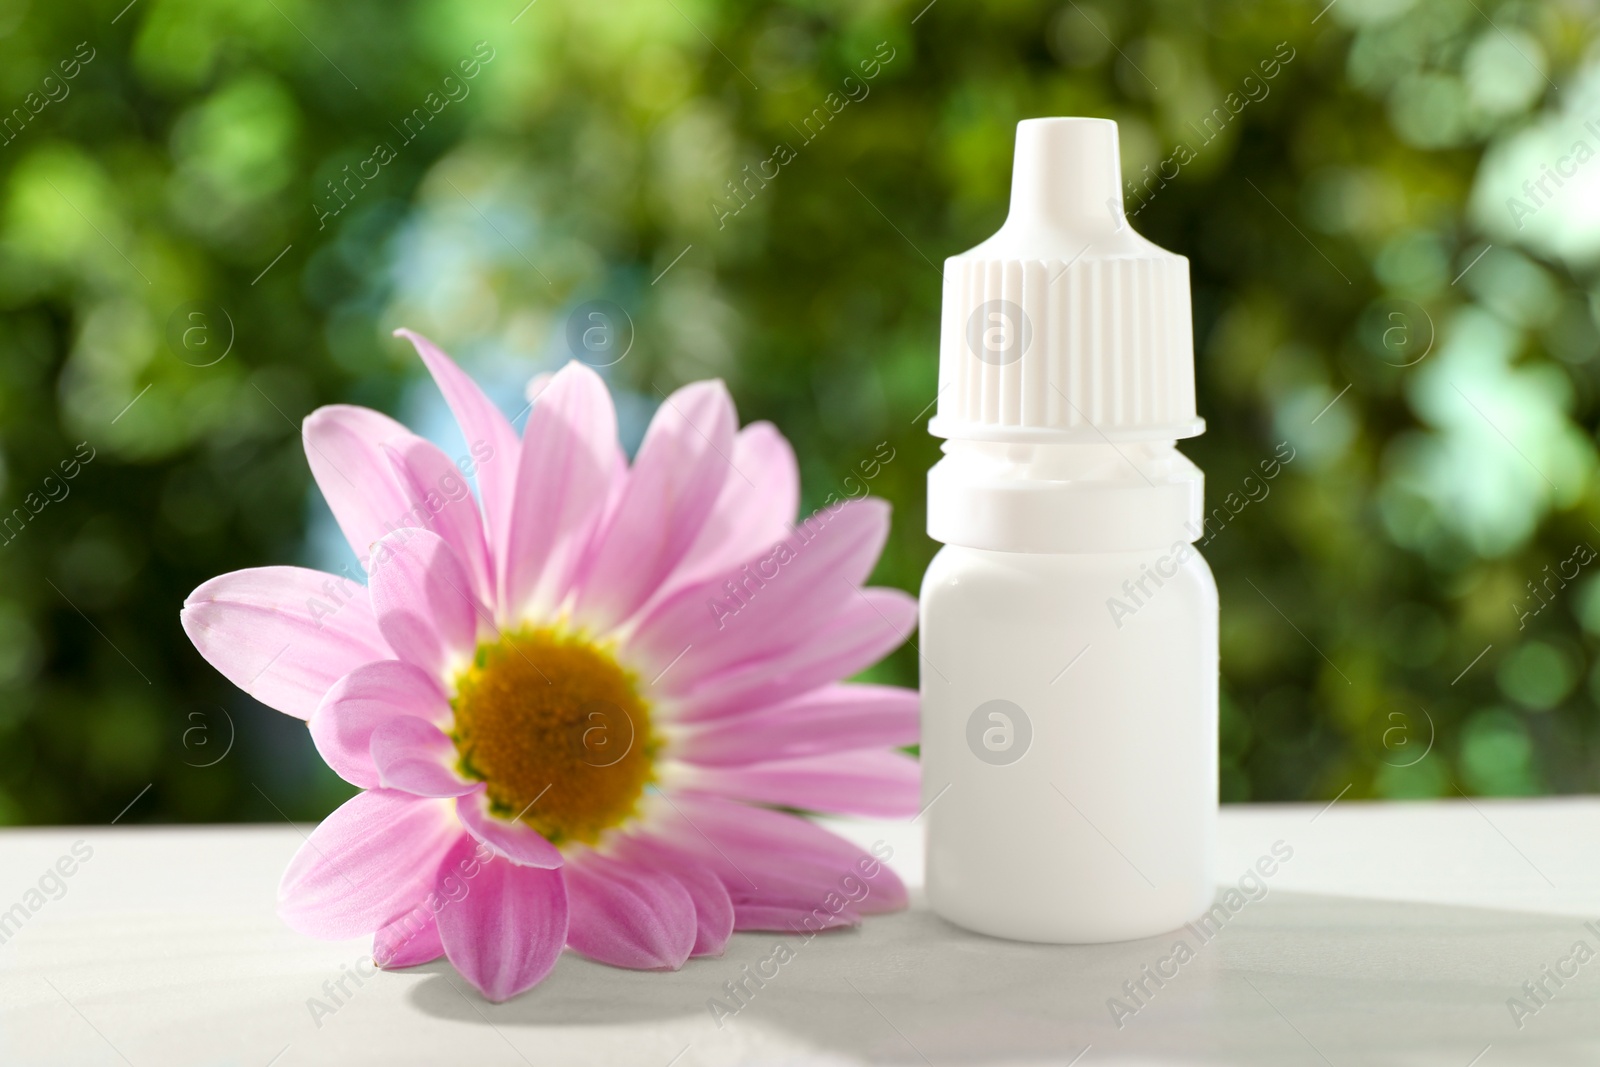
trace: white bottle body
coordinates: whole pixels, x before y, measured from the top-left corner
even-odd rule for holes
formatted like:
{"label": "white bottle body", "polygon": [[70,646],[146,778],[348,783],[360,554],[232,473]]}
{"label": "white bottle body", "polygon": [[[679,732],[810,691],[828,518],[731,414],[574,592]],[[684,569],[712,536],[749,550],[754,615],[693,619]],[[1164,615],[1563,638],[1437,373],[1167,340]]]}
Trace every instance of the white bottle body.
{"label": "white bottle body", "polygon": [[921,595],[923,821],[927,828],[927,889],[932,909],[954,923],[986,934],[1029,941],[1087,943],[1139,938],[1178,928],[1213,903],[1217,773],[1218,602],[1214,579],[1199,552],[1185,540],[1152,550],[1063,553],[1015,552],[946,545],[925,575]]}

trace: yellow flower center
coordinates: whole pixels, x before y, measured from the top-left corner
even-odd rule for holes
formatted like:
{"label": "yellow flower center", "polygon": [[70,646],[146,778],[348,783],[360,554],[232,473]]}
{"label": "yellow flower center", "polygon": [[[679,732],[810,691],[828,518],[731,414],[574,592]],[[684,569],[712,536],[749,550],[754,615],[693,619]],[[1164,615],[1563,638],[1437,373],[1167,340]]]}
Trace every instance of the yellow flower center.
{"label": "yellow flower center", "polygon": [[474,661],[456,680],[453,736],[463,774],[485,782],[492,811],[506,818],[519,818],[556,845],[572,842],[596,843],[603,832],[636,815],[639,799],[653,778],[653,758],[660,744],[651,730],[648,705],[639,694],[636,676],[622,668],[607,650],[562,629],[523,629],[478,647]]}

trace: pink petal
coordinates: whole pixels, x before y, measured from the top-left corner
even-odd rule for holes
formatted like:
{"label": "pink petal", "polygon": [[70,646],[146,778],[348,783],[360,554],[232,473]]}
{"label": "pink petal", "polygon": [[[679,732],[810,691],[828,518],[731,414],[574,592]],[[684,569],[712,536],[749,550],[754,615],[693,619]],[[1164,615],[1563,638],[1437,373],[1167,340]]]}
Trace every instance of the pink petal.
{"label": "pink petal", "polygon": [[[440,894],[450,900],[436,916],[445,952],[453,966],[488,999],[501,1002],[535,985],[551,972],[565,944],[568,928],[568,902],[562,871],[517,865],[499,856],[480,859],[481,846],[465,833],[440,865]],[[459,876],[465,895],[454,896],[449,880]]]}
{"label": "pink petal", "polygon": [[724,796],[820,812],[886,817],[913,816],[920,808],[920,764],[911,756],[885,749],[848,751],[804,758],[727,767],[705,767],[693,772],[694,788]]}
{"label": "pink petal", "polygon": [[363,663],[393,657],[377,627],[366,589],[348,579],[298,567],[268,567],[232,572],[206,582],[189,595],[181,614],[182,626],[201,655],[225,677],[266,705],[303,719],[310,716],[333,683]]}
{"label": "pink petal", "polygon": [[889,507],[880,500],[859,500],[814,514],[790,536],[759,558],[679,591],[648,614],[629,646],[629,654],[647,659],[658,672],[672,664],[668,690],[688,688],[696,680],[729,667],[776,655],[810,641],[813,634],[861,603],[860,583],[866,579],[880,555],[889,527]]}
{"label": "pink petal", "polygon": [[807,904],[803,902],[778,903],[767,901],[742,901],[734,904],[735,923],[734,929],[741,932],[754,931],[772,931],[800,934],[812,933],[826,930],[852,927],[861,924],[861,915],[847,906],[836,913],[819,904]]}
{"label": "pink petal", "polygon": [[657,832],[672,846],[695,857],[717,874],[735,901],[819,905],[833,893],[843,897],[850,908],[864,914],[896,910],[906,906],[907,896],[903,883],[881,859],[801,817],[711,797],[677,793],[674,809]]}
{"label": "pink petal", "polygon": [[919,694],[914,690],[890,686],[839,684],[821,687],[787,702],[751,713],[726,716],[690,730],[674,753],[687,762],[708,765],[734,765],[811,756],[854,749],[894,748],[916,744],[919,738]]}
{"label": "pink petal", "polygon": [[688,958],[696,943],[697,923],[695,903],[683,885],[668,874],[590,853],[569,862],[562,870],[567,881],[571,912],[567,944],[585,956],[619,967],[652,970],[677,970]]}
{"label": "pink petal", "polygon": [[806,640],[782,652],[728,669],[679,691],[682,682],[673,666],[658,683],[663,691],[676,692],[684,721],[701,721],[771,705],[860,672],[906,641],[917,620],[917,600],[900,590],[870,587],[860,591],[835,619],[808,635]]}
{"label": "pink petal", "polygon": [[400,526],[421,524],[405,521],[413,506],[394,474],[382,447],[385,442],[415,437],[403,425],[378,412],[358,406],[334,405],[317,409],[304,419],[302,433],[305,451],[312,474],[358,560],[366,560],[374,542]]}
{"label": "pink petal", "polygon": [[504,615],[512,621],[529,612],[552,608],[566,595],[581,554],[605,508],[620,451],[614,407],[604,382],[590,367],[572,361],[552,378],[532,407],[523,437],[507,552],[502,557]]}
{"label": "pink petal", "polygon": [[384,451],[411,507],[404,525],[430,528],[450,545],[471,575],[473,592],[486,604],[493,602],[494,592],[491,564],[478,505],[467,479],[443,451],[423,438],[408,435],[385,445]]}
{"label": "pink petal", "polygon": [[424,964],[440,957],[444,951],[434,914],[427,904],[423,903],[416,906],[377,931],[374,938],[373,959],[378,966],[387,969],[398,969]]}
{"label": "pink petal", "polygon": [[737,421],[732,402],[720,381],[692,383],[669,396],[652,419],[621,495],[598,538],[580,584],[577,612],[581,619],[598,629],[608,629],[633,615],[668,578],[695,542],[728,477],[741,477],[729,464]]}
{"label": "pink petal", "polygon": [[519,865],[553,869],[563,866],[563,857],[557,848],[526,823],[498,818],[490,812],[486,790],[478,790],[458,798],[456,815],[474,838],[511,862]]}
{"label": "pink petal", "polygon": [[721,956],[734,928],[735,917],[734,906],[726,888],[710,870],[698,864],[686,863],[673,867],[672,875],[689,893],[695,905],[697,928],[691,956]]}
{"label": "pink petal", "polygon": [[663,588],[664,595],[735,568],[749,560],[765,554],[779,541],[789,536],[799,507],[799,472],[791,445],[770,422],[756,422],[747,426],[736,435],[732,456],[734,467],[748,477],[728,476],[716,503],[691,548]]}
{"label": "pink petal", "polygon": [[333,684],[308,723],[313,742],[328,765],[345,780],[368,789],[379,786],[379,776],[371,756],[371,736],[377,725],[399,716],[416,716],[439,725],[449,721],[450,709],[446,696],[436,679],[415,666],[398,660],[384,660],[360,666]]}
{"label": "pink petal", "polygon": [[640,835],[624,838],[618,845],[619,854],[642,867],[665,871],[684,886],[694,902],[697,928],[691,957],[722,955],[734,927],[734,906],[728,891],[716,874],[690,855],[651,837]]}
{"label": "pink petal", "polygon": [[412,342],[452,411],[473,456],[478,461],[477,480],[486,522],[486,534],[492,557],[504,555],[517,480],[517,459],[520,449],[517,434],[503,414],[472,379],[447,355],[429,340],[411,330],[401,329],[394,333]]}
{"label": "pink petal", "polygon": [[455,839],[466,839],[443,803],[389,790],[367,790],[352,798],[325,819],[291,861],[279,887],[279,914],[298,932],[325,939],[343,939],[373,932],[397,917],[432,888],[437,865]]}
{"label": "pink petal", "polygon": [[457,556],[439,536],[424,530],[404,530],[383,538],[375,548],[369,566],[372,601],[380,630],[398,657],[440,677],[470,659],[474,651],[480,617],[487,613],[472,594],[470,581]]}
{"label": "pink petal", "polygon": [[404,715],[387,719],[374,729],[371,736],[371,756],[384,788],[401,790],[422,797],[457,797],[482,787],[481,783],[467,780],[453,770],[457,755],[454,744],[437,726],[421,718]]}

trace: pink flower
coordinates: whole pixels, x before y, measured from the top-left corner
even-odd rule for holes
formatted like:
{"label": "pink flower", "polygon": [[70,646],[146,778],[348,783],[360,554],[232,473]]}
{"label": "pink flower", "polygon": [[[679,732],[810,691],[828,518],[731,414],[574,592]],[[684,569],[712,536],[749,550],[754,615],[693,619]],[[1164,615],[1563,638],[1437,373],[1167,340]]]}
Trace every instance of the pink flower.
{"label": "pink flower", "polygon": [[444,956],[489,999],[504,1000],[540,982],[565,948],[629,969],[677,969],[689,956],[721,953],[732,930],[816,930],[905,905],[904,886],[871,854],[780,808],[896,817],[917,810],[918,764],[892,748],[916,742],[916,693],[894,687],[839,683],[902,643],[915,621],[914,600],[900,591],[861,587],[879,556],[889,523],[887,506],[868,498],[830,506],[797,525],[798,475],[791,447],[769,423],[738,429],[734,405],[720,381],[689,384],[662,403],[630,468],[619,446],[613,404],[600,377],[574,362],[547,381],[520,436],[471,379],[426,338],[400,330],[417,348],[469,441],[471,459],[459,464],[385,415],[359,407],[325,406],[304,421],[309,466],[350,544],[368,563],[369,585],[294,566],[237,571],[206,582],[187,599],[181,619],[196,648],[225,676],[269,706],[303,719],[327,764],[363,791],[326,818],[292,862],[280,886],[280,914],[300,932],[329,939],[371,934],[380,964],[404,968]]}

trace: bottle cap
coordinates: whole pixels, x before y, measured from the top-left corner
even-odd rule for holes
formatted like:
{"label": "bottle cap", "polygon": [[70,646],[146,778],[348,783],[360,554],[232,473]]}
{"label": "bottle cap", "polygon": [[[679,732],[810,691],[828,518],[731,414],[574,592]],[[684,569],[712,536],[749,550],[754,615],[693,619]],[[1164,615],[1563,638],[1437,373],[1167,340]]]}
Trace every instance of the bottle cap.
{"label": "bottle cap", "polygon": [[973,249],[945,260],[937,411],[929,432],[950,439],[1027,443],[1173,440],[1203,433],[1204,421],[1196,416],[1188,260],[1158,247],[1133,231],[1124,214],[1117,128],[1112,120],[1061,116],[1018,123],[1009,215],[1000,231]]}

